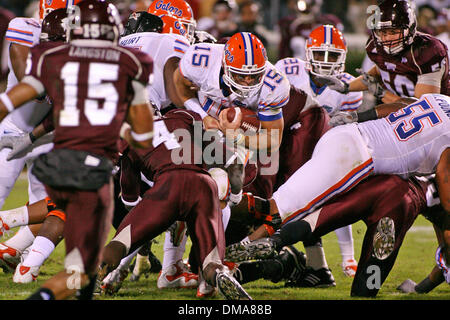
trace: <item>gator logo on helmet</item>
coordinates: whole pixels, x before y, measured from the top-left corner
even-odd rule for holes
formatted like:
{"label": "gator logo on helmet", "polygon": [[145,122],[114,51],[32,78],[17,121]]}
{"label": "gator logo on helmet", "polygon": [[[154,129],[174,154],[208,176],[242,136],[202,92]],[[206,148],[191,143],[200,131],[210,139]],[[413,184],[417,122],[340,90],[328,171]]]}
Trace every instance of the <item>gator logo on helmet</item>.
{"label": "gator logo on helmet", "polygon": [[179,31],[180,34],[184,36],[186,32],[186,31],[179,21],[175,21],[174,26],[175,29]]}
{"label": "gator logo on helmet", "polygon": [[46,4],[49,6],[52,4],[53,0],[46,0]]}
{"label": "gator logo on helmet", "polygon": [[180,9],[172,5],[171,2],[166,3],[162,0],[159,0],[156,4],[155,8],[157,9],[164,10],[172,14],[177,17],[182,17],[183,15],[183,11]]}
{"label": "gator logo on helmet", "polygon": [[234,57],[228,49],[228,45],[226,45],[225,48],[225,56],[226,60],[228,60],[231,64],[234,60]]}

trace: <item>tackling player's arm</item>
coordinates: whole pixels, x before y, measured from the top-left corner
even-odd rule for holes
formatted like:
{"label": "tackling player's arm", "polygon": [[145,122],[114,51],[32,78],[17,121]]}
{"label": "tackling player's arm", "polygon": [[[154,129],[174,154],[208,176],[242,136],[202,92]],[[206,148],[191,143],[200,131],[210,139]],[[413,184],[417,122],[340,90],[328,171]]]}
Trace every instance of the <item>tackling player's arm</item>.
{"label": "tackling player's arm", "polygon": [[167,94],[169,98],[176,106],[180,107],[184,105],[184,101],[182,99],[179,95],[177,89],[174,74],[178,68],[180,59],[177,57],[169,58],[164,66],[164,72],[163,70],[164,78],[164,86],[166,90]]}
{"label": "tackling player's arm", "polygon": [[[219,121],[206,113],[201,106],[196,95],[197,90],[198,90],[197,86],[184,76],[178,67],[173,74],[173,79],[175,86],[176,91],[180,99],[179,104],[176,105],[180,107],[183,106],[187,109],[198,113],[201,117],[206,130],[210,129],[219,128]],[[172,99],[172,102],[176,103]]]}
{"label": "tackling player's arm", "polygon": [[12,88],[6,93],[0,94],[0,121],[10,112],[24,104],[29,101],[33,100],[41,95],[34,87],[26,83],[21,82],[16,85]]}
{"label": "tackling player's arm", "polygon": [[128,129],[126,125],[122,127],[120,135],[132,146],[138,148],[147,148],[152,145],[153,131],[153,109],[147,98],[147,90],[145,84],[133,79],[132,84],[134,92],[134,97],[131,102],[126,121],[132,126]]}
{"label": "tackling player's arm", "polygon": [[23,77],[24,77],[26,68],[27,60],[28,55],[30,51],[30,47],[22,45],[15,43],[11,43],[9,50],[10,58],[13,71],[15,75],[19,82]]}

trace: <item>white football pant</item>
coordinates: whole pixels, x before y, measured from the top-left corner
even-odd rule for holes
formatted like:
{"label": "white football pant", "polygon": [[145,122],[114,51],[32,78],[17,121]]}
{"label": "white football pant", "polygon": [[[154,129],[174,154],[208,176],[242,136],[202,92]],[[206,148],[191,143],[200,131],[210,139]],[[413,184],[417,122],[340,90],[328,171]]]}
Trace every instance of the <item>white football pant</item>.
{"label": "white football pant", "polygon": [[333,128],[323,135],[316,145],[311,159],[296,171],[273,195],[281,217],[284,223],[302,218],[314,211],[335,196],[349,190],[373,172],[373,163],[370,151],[356,124],[350,124]]}
{"label": "white football pant", "polygon": [[[31,173],[32,164],[35,158],[40,154],[49,152],[53,147],[53,143],[49,142],[41,145],[37,145],[34,149],[23,158],[9,161],[5,160],[12,149],[6,148],[0,151],[0,208],[2,207],[6,199],[9,195],[26,163],[27,166],[29,203],[31,204],[43,199],[47,196],[44,185]],[[11,122],[10,117],[7,116],[0,124],[0,136],[11,135],[22,135],[26,133],[24,132]]]}

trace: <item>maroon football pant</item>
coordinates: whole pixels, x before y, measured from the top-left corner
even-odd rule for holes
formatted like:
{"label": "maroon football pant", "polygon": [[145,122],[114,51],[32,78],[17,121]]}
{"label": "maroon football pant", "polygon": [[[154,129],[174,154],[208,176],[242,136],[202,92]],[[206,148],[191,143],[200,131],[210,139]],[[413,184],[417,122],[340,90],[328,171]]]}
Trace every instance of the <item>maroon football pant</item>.
{"label": "maroon football pant", "polygon": [[111,225],[113,210],[113,186],[111,181],[95,191],[71,190],[56,190],[46,185],[46,191],[57,207],[63,210],[66,214],[66,218],[63,235],[65,240],[66,254],[66,258],[65,265],[66,269],[78,270],[82,270],[89,275],[93,275],[97,272],[103,250]]}
{"label": "maroon football pant", "polygon": [[[426,206],[426,183],[403,179],[397,176],[389,175],[372,176],[357,186],[350,192],[344,194],[323,206],[318,216],[315,227],[309,238],[318,238],[336,229],[356,222],[360,220],[364,221],[367,227],[362,246],[357,272],[353,282],[351,294],[355,296],[375,296],[388,275],[393,266],[406,233],[412,225],[418,215]],[[389,237],[389,228],[390,224],[394,228],[393,238]],[[378,249],[383,246],[387,248],[384,255],[379,253]],[[384,242],[391,239],[392,243]]]}
{"label": "maroon football pant", "polygon": [[165,172],[158,176],[153,187],[144,194],[142,199],[129,213],[121,223],[117,231],[116,235],[129,226],[131,235],[131,244],[129,252],[131,252],[168,229],[176,221],[186,221],[194,252],[194,256],[200,267],[210,252],[217,247],[220,259],[223,260],[225,249],[225,239],[217,188],[215,181],[207,174],[191,170],[178,169]]}

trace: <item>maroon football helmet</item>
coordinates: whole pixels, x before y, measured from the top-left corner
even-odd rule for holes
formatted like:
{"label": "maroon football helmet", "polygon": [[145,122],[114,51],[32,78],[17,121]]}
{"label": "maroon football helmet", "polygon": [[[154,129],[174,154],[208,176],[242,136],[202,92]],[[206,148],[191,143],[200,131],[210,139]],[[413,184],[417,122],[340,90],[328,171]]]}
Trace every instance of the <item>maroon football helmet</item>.
{"label": "maroon football helmet", "polygon": [[42,22],[42,27],[40,37],[40,42],[53,41],[66,41],[67,21],[67,13],[66,8],[62,8],[51,11],[49,14],[47,14]]}
{"label": "maroon football helmet", "polygon": [[[414,9],[407,0],[384,0],[379,6],[379,17],[376,17],[372,32],[375,43],[378,47],[384,50],[387,54],[396,55],[400,53],[412,43],[416,32],[416,18]],[[390,32],[393,36],[390,38],[382,35]]]}
{"label": "maroon football helmet", "polygon": [[69,14],[69,29],[70,29],[68,41],[84,39],[82,40],[105,40],[117,43],[119,38],[123,31],[123,27],[119,13],[117,9],[114,5],[103,0],[83,0],[76,6],[71,14]]}

